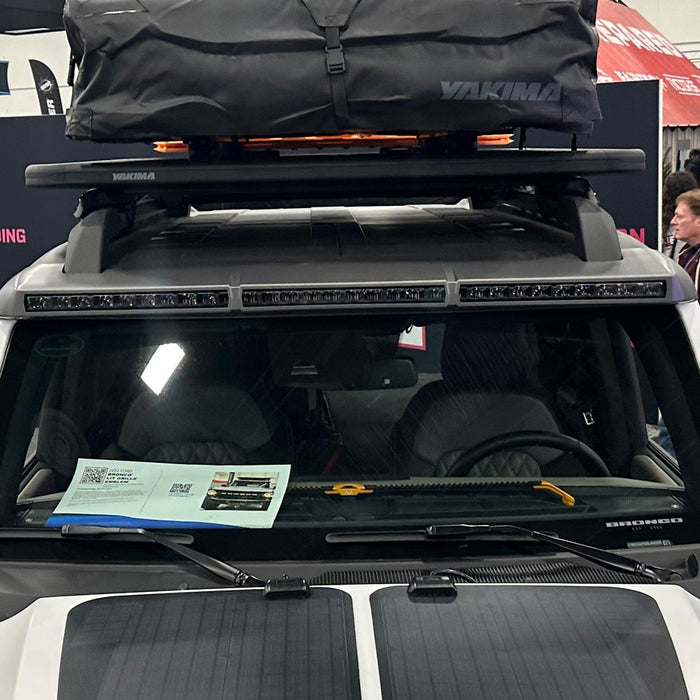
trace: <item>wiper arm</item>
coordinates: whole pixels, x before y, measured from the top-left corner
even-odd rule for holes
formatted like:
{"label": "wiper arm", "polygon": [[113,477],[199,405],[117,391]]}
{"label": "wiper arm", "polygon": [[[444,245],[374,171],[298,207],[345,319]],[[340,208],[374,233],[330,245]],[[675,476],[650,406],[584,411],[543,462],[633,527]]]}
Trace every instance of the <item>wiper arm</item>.
{"label": "wiper arm", "polygon": [[[79,538],[124,536],[124,540],[135,536],[156,543],[177,553],[206,570],[239,587],[254,586],[264,586],[265,582],[246,572],[176,541],[178,535],[161,534],[142,528],[110,527],[83,525],[64,525],[61,529],[61,536]],[[188,536],[190,543],[194,539]]]}
{"label": "wiper arm", "polygon": [[577,542],[558,537],[555,533],[547,533],[506,524],[450,524],[448,525],[431,525],[421,529],[407,530],[342,531],[327,533],[325,540],[332,544],[380,542],[457,542],[485,534],[506,534],[548,543],[562,550],[570,552],[608,569],[636,575],[657,582],[664,582],[675,576],[682,578],[681,574],[675,570],[652,566],[631,558]]}
{"label": "wiper arm", "polygon": [[538,541],[544,542],[598,564],[605,568],[635,575],[657,582],[666,582],[674,576],[682,578],[681,574],[675,570],[658,567],[621,555],[574,541],[558,537],[557,535],[505,524],[456,524],[452,525],[431,525],[425,528],[426,540],[432,540],[464,538],[485,533],[510,534],[522,535]]}

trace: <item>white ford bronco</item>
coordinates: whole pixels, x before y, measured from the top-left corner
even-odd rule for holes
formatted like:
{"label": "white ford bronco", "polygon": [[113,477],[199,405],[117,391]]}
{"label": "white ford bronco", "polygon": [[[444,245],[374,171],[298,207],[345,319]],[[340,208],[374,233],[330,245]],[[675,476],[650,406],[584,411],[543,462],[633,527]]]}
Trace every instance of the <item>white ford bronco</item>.
{"label": "white ford bronco", "polygon": [[700,581],[700,312],[691,280],[674,263],[617,230],[585,178],[644,167],[641,151],[482,149],[454,154],[386,146],[366,153],[247,150],[233,158],[160,158],[29,166],[27,185],[85,187],[68,240],[16,276],[0,292],[0,695],[13,700],[276,698],[311,700],[438,698],[700,698]]}

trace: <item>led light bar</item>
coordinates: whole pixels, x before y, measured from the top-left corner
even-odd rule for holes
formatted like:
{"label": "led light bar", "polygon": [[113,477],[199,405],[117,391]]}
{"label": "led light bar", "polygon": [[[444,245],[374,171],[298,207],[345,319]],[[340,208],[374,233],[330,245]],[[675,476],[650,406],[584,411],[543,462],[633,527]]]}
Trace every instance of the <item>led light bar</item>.
{"label": "led light bar", "polygon": [[548,301],[555,300],[589,299],[662,298],[666,297],[666,282],[662,281],[644,282],[569,283],[496,284],[460,284],[460,301],[465,302],[536,300]]}
{"label": "led light bar", "polygon": [[243,307],[344,305],[423,303],[444,303],[446,298],[445,287],[436,285],[401,285],[384,287],[376,286],[371,287],[327,288],[297,288],[253,289],[243,290]]}
{"label": "led light bar", "polygon": [[207,291],[197,291],[171,291],[155,293],[84,294],[58,295],[25,295],[25,309],[30,312],[74,311],[167,309],[208,308],[228,308],[229,293],[215,290]]}

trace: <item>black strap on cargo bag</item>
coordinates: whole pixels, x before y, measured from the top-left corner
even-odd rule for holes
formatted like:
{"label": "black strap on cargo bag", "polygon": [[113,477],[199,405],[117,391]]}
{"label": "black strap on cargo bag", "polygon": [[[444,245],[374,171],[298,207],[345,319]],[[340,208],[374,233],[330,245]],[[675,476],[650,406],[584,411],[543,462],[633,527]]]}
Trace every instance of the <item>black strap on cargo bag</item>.
{"label": "black strap on cargo bag", "polygon": [[349,109],[344,74],[346,70],[345,56],[340,39],[340,32],[346,25],[359,0],[302,0],[317,26],[325,31],[326,45],[326,64],[330,79],[331,94],[337,127],[341,130],[349,129]]}

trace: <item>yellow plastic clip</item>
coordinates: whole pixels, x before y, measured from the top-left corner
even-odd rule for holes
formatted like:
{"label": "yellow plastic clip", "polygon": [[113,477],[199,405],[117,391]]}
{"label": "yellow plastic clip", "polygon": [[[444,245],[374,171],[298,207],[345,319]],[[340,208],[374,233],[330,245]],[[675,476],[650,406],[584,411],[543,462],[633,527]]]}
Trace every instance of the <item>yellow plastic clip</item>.
{"label": "yellow plastic clip", "polygon": [[550,491],[561,497],[562,504],[566,506],[573,506],[575,503],[575,498],[560,488],[548,481],[542,481],[541,483],[534,486],[534,489],[542,489]]}
{"label": "yellow plastic clip", "polygon": [[345,483],[334,485],[331,490],[327,490],[323,493],[330,495],[349,496],[356,496],[362,494],[366,494],[373,493],[373,489],[367,489],[364,485],[356,483]]}

